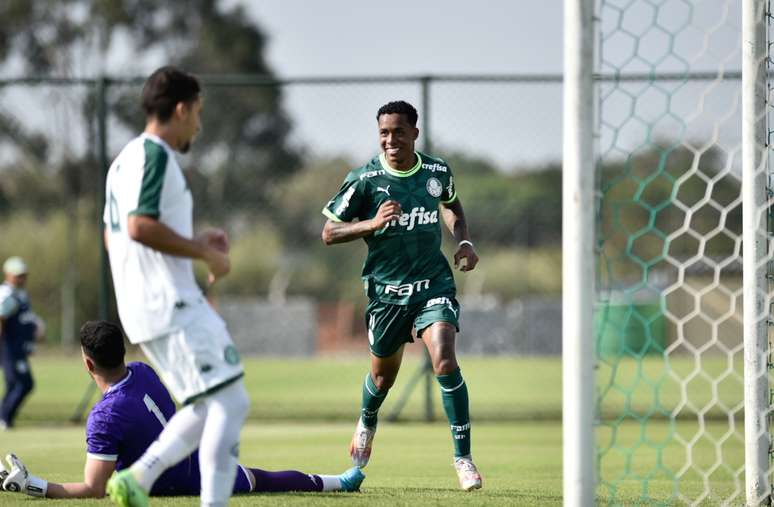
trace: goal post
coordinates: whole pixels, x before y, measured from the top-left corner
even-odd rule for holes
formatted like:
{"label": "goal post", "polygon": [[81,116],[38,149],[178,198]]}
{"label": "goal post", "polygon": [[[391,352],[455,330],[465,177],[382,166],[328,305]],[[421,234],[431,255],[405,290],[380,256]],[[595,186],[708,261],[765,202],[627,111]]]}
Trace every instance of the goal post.
{"label": "goal post", "polygon": [[608,504],[693,505],[770,504],[772,483],[771,406],[772,401],[770,336],[772,327],[774,189],[769,157],[772,59],[769,32],[772,22],[769,0],[564,0],[563,249],[563,381],[564,505]]}
{"label": "goal post", "polygon": [[742,164],[744,343],[745,467],[746,501],[748,506],[768,505],[770,497],[769,461],[770,437],[768,429],[769,404],[768,359],[768,328],[770,320],[771,301],[768,291],[768,264],[767,245],[770,240],[768,232],[767,179],[768,157],[767,95],[768,91],[767,64],[766,0],[744,0],[742,18]]}
{"label": "goal post", "polygon": [[563,441],[564,505],[569,506],[586,506],[594,504],[595,473],[593,426],[594,392],[593,359],[593,327],[594,231],[594,151],[593,147],[594,109],[592,72],[594,67],[594,0],[564,0],[564,87],[563,140],[563,311],[562,329],[563,395]]}

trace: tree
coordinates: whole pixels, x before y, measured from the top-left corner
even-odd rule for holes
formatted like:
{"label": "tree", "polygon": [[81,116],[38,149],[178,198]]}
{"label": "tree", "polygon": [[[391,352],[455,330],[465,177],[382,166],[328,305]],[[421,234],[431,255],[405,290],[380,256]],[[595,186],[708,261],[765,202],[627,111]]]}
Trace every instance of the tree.
{"label": "tree", "polygon": [[[144,75],[160,64],[173,63],[197,74],[250,73],[271,78],[272,73],[263,56],[266,39],[260,28],[253,24],[240,6],[224,7],[217,0],[195,0],[188,2],[156,2],[148,0],[62,0],[58,2],[31,2],[24,0],[7,0],[0,5],[0,64],[13,60],[20,63],[22,73],[45,75],[99,74],[103,69],[89,62],[104,62],[120,53],[136,61],[126,61],[132,75]],[[215,211],[264,205],[272,182],[283,179],[298,167],[300,156],[286,141],[292,125],[281,106],[281,93],[277,86],[205,88],[204,130],[188,165],[199,185],[192,190],[202,192],[200,210]],[[95,192],[95,158],[87,154],[68,154],[74,161],[48,160],[49,164],[75,194]],[[0,114],[0,142],[12,142],[24,155],[40,157],[48,145],[37,133],[28,131],[16,120]],[[144,119],[139,107],[139,87],[130,87],[111,95],[111,109],[117,119],[131,131],[141,129]],[[93,135],[96,105],[94,95],[84,101],[82,113]]]}
{"label": "tree", "polygon": [[[161,64],[174,64],[196,74],[249,73],[271,78],[272,73],[263,56],[266,37],[239,6],[228,7],[215,0],[194,0],[186,2],[158,2],[147,0],[67,0],[51,1],[5,0],[0,3],[0,66],[12,66],[16,74],[66,77],[98,76],[108,69],[122,68],[129,77],[143,76]],[[254,212],[265,204],[273,183],[290,175],[298,168],[300,156],[286,140],[292,125],[281,106],[281,93],[277,86],[213,88],[205,84],[204,132],[185,165],[198,205],[196,210],[216,219],[234,211]],[[84,142],[68,144],[35,129],[25,118],[0,111],[0,146],[13,148],[4,152],[0,193],[0,213],[27,209],[38,215],[62,213],[67,217],[70,236],[76,238],[78,229],[91,231],[103,204],[98,201],[101,168],[95,155],[97,92],[58,88],[54,91],[68,99],[65,130],[78,130],[76,125],[84,125]],[[111,138],[125,137],[126,142],[142,128],[144,120],[139,104],[140,86],[109,88]],[[77,258],[74,240],[65,248],[50,248],[45,255],[70,260],[61,300],[71,306],[76,300],[76,286],[96,287],[96,269],[73,270]],[[49,107],[59,110],[66,105],[60,103],[39,103],[32,114],[53,116]],[[80,308],[79,313],[94,316],[97,308]],[[42,290],[33,277],[30,290]],[[120,135],[113,127],[116,123],[126,128]],[[97,245],[99,234],[89,235]]]}

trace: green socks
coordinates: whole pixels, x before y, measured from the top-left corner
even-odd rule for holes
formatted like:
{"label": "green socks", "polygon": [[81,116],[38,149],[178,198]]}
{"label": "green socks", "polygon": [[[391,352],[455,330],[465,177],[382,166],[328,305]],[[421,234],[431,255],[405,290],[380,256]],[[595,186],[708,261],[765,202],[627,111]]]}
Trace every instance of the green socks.
{"label": "green socks", "polygon": [[436,376],[441,388],[443,406],[450,424],[455,450],[455,457],[469,456],[471,447],[470,436],[469,401],[467,387],[461,373],[459,368],[447,375]]}
{"label": "green socks", "polygon": [[377,425],[378,411],[389,390],[380,391],[376,386],[369,372],[365,379],[362,392],[361,417],[364,425],[374,429]]}

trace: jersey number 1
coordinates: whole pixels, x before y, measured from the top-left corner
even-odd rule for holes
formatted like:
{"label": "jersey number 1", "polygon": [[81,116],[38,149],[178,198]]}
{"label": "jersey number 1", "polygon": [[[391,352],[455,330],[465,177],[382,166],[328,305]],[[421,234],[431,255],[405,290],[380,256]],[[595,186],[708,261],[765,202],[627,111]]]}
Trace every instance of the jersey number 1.
{"label": "jersey number 1", "polygon": [[159,421],[164,428],[167,424],[167,420],[161,411],[158,406],[151,397],[147,394],[145,394],[143,400],[149,412],[153,413]]}

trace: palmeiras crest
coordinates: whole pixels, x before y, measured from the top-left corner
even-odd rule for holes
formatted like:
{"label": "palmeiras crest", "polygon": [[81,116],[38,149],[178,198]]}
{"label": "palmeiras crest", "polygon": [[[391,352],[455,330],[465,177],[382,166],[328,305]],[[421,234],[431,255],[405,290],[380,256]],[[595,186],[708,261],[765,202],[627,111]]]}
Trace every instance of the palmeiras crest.
{"label": "palmeiras crest", "polygon": [[443,188],[441,182],[436,178],[432,177],[427,180],[426,187],[429,194],[433,197],[439,197],[442,193]]}

